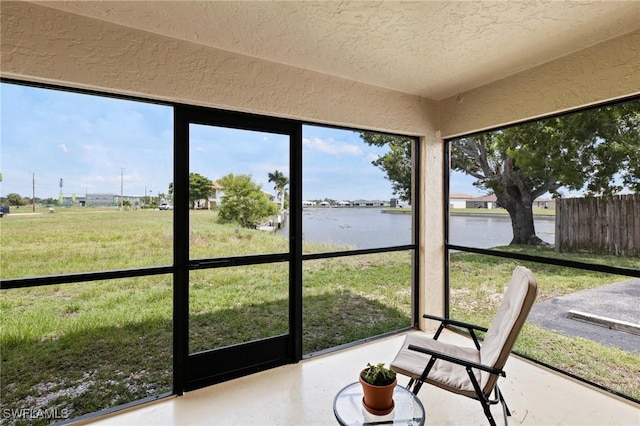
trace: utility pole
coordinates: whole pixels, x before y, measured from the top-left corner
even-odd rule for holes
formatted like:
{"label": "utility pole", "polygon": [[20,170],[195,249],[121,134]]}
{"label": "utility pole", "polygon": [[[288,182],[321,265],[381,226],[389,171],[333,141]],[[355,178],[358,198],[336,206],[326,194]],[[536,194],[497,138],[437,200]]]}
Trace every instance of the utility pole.
{"label": "utility pole", "polygon": [[121,168],[121,184],[120,209],[123,210],[123,178],[124,168]]}
{"label": "utility pole", "polygon": [[33,173],[32,178],[32,211],[35,212],[35,173]]}

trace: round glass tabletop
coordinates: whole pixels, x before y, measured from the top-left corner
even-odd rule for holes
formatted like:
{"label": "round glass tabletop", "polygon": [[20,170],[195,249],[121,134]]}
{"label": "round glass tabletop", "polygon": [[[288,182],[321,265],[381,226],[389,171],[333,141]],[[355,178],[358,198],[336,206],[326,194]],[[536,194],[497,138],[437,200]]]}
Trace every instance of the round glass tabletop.
{"label": "round glass tabletop", "polygon": [[386,415],[380,416],[369,413],[363,406],[363,395],[362,386],[358,381],[348,385],[338,392],[335,397],[333,407],[336,418],[341,425],[412,425],[422,426],[425,422],[425,410],[420,400],[412,393],[402,386],[395,386],[393,397],[395,405],[393,411]]}

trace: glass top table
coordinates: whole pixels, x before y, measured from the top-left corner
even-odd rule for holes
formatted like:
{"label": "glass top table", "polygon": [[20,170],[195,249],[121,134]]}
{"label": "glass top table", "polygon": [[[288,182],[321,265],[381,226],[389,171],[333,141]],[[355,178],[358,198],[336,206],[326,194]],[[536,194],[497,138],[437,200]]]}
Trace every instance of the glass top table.
{"label": "glass top table", "polygon": [[335,416],[339,423],[344,426],[359,425],[412,425],[422,426],[425,422],[425,410],[420,400],[412,393],[405,388],[398,385],[395,387],[393,396],[395,405],[392,412],[382,416],[374,415],[366,411],[362,403],[363,399],[362,386],[358,381],[348,385],[338,392],[334,399],[333,407]]}

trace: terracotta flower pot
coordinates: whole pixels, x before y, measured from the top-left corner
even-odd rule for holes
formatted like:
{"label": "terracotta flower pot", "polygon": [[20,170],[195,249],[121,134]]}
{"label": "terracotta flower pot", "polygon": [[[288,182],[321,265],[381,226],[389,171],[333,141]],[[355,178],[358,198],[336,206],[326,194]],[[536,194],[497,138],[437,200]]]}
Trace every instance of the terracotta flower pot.
{"label": "terracotta flower pot", "polygon": [[397,380],[394,380],[390,385],[380,386],[372,385],[364,381],[360,375],[359,380],[363,388],[364,397],[363,398],[363,407],[370,413],[376,415],[385,415],[391,412],[394,407],[393,395],[394,389],[397,384]]}

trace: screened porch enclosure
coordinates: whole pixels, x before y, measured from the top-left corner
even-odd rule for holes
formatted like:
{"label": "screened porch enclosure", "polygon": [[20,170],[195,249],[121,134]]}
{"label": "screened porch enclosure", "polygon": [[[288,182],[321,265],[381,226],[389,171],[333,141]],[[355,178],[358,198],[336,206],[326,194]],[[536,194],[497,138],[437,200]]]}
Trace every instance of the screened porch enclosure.
{"label": "screened porch enclosure", "polygon": [[[590,287],[640,278],[636,259],[571,257],[481,247],[453,234],[451,216],[450,142],[454,139],[561,114],[626,101],[639,102],[640,3],[634,2],[263,2],[69,2],[3,1],[0,5],[0,76],[2,80],[2,203],[11,193],[33,201],[2,217],[2,304],[14,314],[3,319],[3,374],[3,405],[10,394],[16,410],[53,408],[49,395],[66,402],[90,388],[80,411],[54,413],[58,422],[81,416],[83,421],[160,399],[165,422],[179,424],[192,408],[196,424],[204,421],[211,394],[228,392],[228,399],[215,399],[221,423],[242,424],[229,410],[249,411],[235,389],[253,379],[277,378],[299,393],[274,397],[297,412],[279,410],[265,417],[273,423],[331,422],[330,398],[363,362],[389,361],[397,333],[434,330],[422,313],[485,320],[500,292],[502,276],[516,264],[528,262],[548,277],[584,274]],[[361,248],[352,223],[336,223],[346,238],[337,243],[310,242],[309,203],[327,203],[337,210],[352,202],[375,205],[397,195],[389,188],[379,197],[368,190],[392,184],[376,164],[385,155],[359,136],[366,133],[406,139],[407,212],[397,239],[382,238]],[[232,175],[247,176],[263,190],[256,198],[268,211],[288,210],[286,235],[248,233],[239,222],[219,224],[217,206]],[[579,423],[609,410],[620,414],[619,424],[630,423],[637,408],[638,394],[611,397],[591,388],[583,401],[558,395],[558,406],[516,404],[520,421]],[[602,352],[581,341],[574,354],[552,368],[579,363],[579,377],[602,359],[623,358],[634,372],[638,354]],[[543,387],[526,387],[528,395],[554,388],[583,392],[516,358],[513,374]],[[563,337],[528,323],[519,352],[535,360],[540,339],[567,346]],[[318,373],[305,374],[325,362],[337,369],[335,382],[317,386]],[[83,215],[79,198],[112,204],[108,214]],[[434,407],[429,393],[424,402],[434,421],[458,423],[454,413]],[[192,192],[195,174],[206,177],[217,192],[196,197]],[[56,175],[77,171],[67,159],[82,151],[84,179]],[[314,388],[330,405],[320,413],[306,408]],[[26,381],[19,381],[29,360],[45,367]],[[262,160],[229,169],[230,163],[256,155]],[[98,175],[96,158],[110,161],[110,171]],[[549,297],[577,289],[547,286]],[[135,176],[142,165],[152,165],[154,175]],[[276,185],[273,172],[283,173],[289,183]],[[42,198],[31,185],[50,185]],[[625,369],[620,386],[633,389]],[[360,163],[343,166],[344,158],[360,158]],[[97,189],[100,180],[111,182],[108,191]],[[46,368],[56,370],[55,380],[47,381]],[[316,183],[330,193],[308,192]],[[333,155],[334,162],[317,162],[321,155]],[[375,172],[379,180],[373,185],[364,179]],[[221,239],[210,238],[213,228],[220,229]],[[351,169],[352,175],[335,173],[336,168]],[[263,216],[258,226],[273,224]],[[477,273],[479,263],[491,266]]]}

